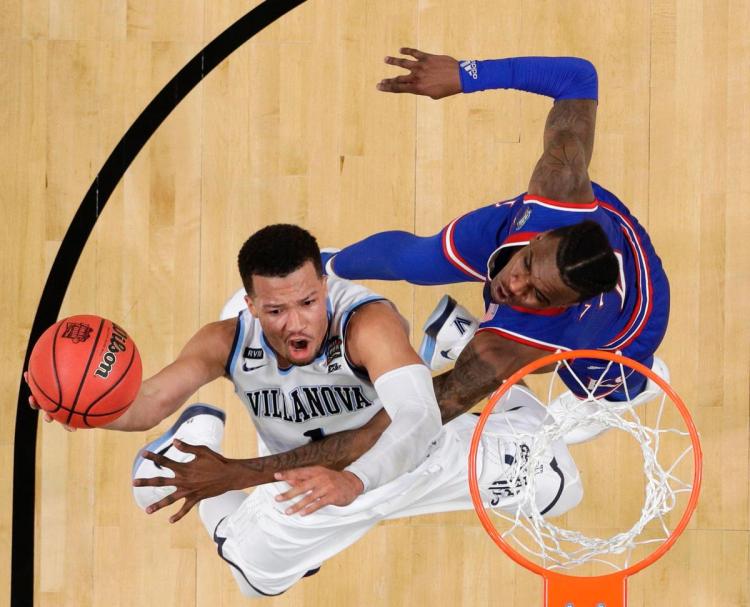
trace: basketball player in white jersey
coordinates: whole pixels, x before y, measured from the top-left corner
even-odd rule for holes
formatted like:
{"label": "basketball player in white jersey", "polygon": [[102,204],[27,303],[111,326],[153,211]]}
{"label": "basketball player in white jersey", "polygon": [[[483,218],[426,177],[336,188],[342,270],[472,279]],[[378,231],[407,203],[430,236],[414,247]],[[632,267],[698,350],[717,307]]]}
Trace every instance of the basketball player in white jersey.
{"label": "basketball player in white jersey", "polygon": [[[179,520],[198,501],[202,520],[246,597],[271,596],[283,592],[357,539],[381,519],[471,508],[466,471],[467,448],[477,418],[463,415],[440,431],[440,417],[429,373],[409,344],[406,324],[391,304],[364,288],[344,280],[323,277],[315,238],[296,226],[281,225],[264,228],[247,240],[238,257],[248,305],[237,318],[207,325],[193,337],[176,361],[145,382],[134,405],[108,428],[123,430],[149,429],[177,410],[198,387],[222,375],[231,379],[256,426],[265,456],[249,460],[231,460],[220,456],[225,414],[207,404],[188,407],[168,432],[152,443],[136,460],[133,471],[136,501],[150,513],[185,497],[184,505],[170,520]],[[518,433],[533,434],[546,417],[545,409],[523,388],[513,389],[493,425],[506,427],[516,440],[494,438],[484,442],[480,483],[488,503],[511,506],[524,451]],[[547,464],[535,470],[539,511],[557,515],[576,505],[582,494],[575,465],[562,442],[551,445]],[[262,484],[251,495],[240,490]]]}

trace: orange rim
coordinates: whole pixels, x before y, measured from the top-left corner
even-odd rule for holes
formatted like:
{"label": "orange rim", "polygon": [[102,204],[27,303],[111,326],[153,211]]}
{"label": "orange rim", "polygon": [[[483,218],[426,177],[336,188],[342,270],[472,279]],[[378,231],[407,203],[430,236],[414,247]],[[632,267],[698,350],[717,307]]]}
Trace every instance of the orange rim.
{"label": "orange rim", "polygon": [[[491,396],[480,416],[471,441],[468,465],[470,493],[474,507],[485,530],[499,547],[518,564],[545,578],[546,584],[552,584],[556,587],[587,588],[600,584],[606,586],[617,580],[621,581],[655,562],[669,550],[686,527],[697,505],[702,477],[702,455],[698,433],[688,410],[683,401],[667,382],[641,363],[612,352],[595,350],[573,350],[546,355],[526,365],[511,375]],[[476,463],[479,441],[489,416],[498,400],[514,385],[525,376],[543,367],[562,361],[578,358],[598,358],[627,366],[653,380],[672,401],[677,408],[688,430],[692,444],[694,469],[692,491],[684,513],[676,527],[665,541],[651,554],[623,570],[600,576],[574,576],[547,569],[526,558],[505,541],[493,524],[481,499],[476,471]]]}

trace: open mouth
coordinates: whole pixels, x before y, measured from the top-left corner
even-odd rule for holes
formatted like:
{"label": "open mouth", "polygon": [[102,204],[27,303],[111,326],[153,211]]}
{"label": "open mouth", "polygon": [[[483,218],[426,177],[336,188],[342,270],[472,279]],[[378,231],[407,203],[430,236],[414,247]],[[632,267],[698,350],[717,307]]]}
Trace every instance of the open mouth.
{"label": "open mouth", "polygon": [[289,340],[290,349],[292,352],[299,353],[303,353],[307,350],[311,340],[304,338],[297,338]]}

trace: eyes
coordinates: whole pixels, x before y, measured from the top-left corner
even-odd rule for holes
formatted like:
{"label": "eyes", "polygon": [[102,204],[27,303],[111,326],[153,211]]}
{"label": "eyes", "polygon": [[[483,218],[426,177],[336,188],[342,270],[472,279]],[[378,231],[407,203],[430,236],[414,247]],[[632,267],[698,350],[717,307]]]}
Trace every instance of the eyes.
{"label": "eyes", "polygon": [[[534,302],[535,302],[542,306],[546,306],[550,304],[550,302],[548,298],[536,288],[533,288],[530,292]],[[527,273],[530,273],[531,269],[531,252],[530,250],[524,254],[522,260],[524,268]]]}
{"label": "eyes", "polygon": [[[268,315],[275,316],[279,316],[283,312],[285,308],[277,308],[267,308],[266,311]],[[301,307],[308,308],[312,306],[317,302],[317,298],[309,298],[301,301]]]}

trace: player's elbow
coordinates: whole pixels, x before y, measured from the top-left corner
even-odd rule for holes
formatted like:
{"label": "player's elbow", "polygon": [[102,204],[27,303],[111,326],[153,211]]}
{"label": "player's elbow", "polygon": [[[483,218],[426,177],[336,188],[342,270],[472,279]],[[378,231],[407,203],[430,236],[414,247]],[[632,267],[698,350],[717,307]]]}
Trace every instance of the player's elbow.
{"label": "player's elbow", "polygon": [[579,71],[582,77],[587,77],[589,78],[593,76],[595,79],[597,76],[597,71],[595,66],[590,60],[576,56],[575,60]]}
{"label": "player's elbow", "polygon": [[563,99],[598,99],[598,76],[597,71],[593,63],[586,59],[575,57],[569,59],[567,63],[568,67],[568,78],[566,90],[558,96],[556,96],[556,101]]}

